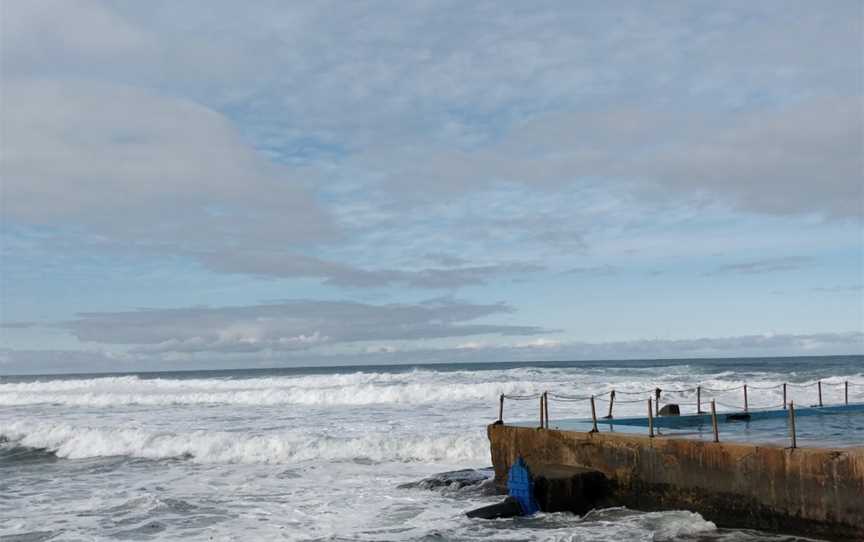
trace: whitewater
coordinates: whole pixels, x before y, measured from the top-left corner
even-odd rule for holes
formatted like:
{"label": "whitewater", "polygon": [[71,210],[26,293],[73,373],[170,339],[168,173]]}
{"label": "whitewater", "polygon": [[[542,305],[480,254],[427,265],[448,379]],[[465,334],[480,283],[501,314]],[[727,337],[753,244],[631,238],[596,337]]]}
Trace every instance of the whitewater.
{"label": "whitewater", "polygon": [[[0,540],[563,540],[581,541],[662,540],[749,541],[797,539],[764,533],[721,529],[688,510],[650,513],[621,509],[597,510],[583,517],[561,514],[493,521],[468,520],[465,511],[498,501],[489,481],[468,487],[429,487],[415,482],[445,471],[487,468],[491,462],[485,427],[498,416],[498,394],[528,395],[544,391],[574,394],[684,388],[699,385],[726,389],[745,383],[765,389],[782,382],[798,383],[791,396],[808,393],[806,385],[822,380],[827,402],[838,400],[843,380],[864,381],[863,356],[839,356],[823,358],[622,361],[325,368],[22,377],[0,376]],[[537,420],[538,404],[526,401],[505,404],[506,420]],[[588,403],[550,405],[550,418],[587,417],[591,412]],[[780,391],[767,389],[752,396],[753,408],[778,404]],[[645,405],[624,403],[616,415],[641,414]]]}

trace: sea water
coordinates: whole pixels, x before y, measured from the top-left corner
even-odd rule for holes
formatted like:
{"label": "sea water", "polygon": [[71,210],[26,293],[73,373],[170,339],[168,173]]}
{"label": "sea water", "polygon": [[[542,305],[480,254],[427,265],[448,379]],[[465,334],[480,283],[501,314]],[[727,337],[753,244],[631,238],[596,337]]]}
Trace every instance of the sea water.
{"label": "sea water", "polygon": [[[466,519],[464,512],[500,500],[488,482],[460,488],[447,485],[431,488],[413,482],[447,471],[491,465],[486,425],[498,417],[498,394],[529,395],[545,391],[575,395],[612,389],[624,391],[703,385],[720,389],[743,384],[767,387],[783,382],[796,382],[793,399],[809,402],[809,383],[864,382],[864,356],[779,359],[675,360],[359,367],[24,377],[0,377],[0,540],[14,540],[548,540],[603,541],[651,540],[728,541],[796,540],[766,533],[720,529],[697,514],[685,510],[648,513],[620,508],[594,511],[583,517],[560,513],[494,521]],[[538,401],[507,401],[504,419],[539,419]],[[550,403],[550,417],[585,417],[591,413],[587,402]],[[644,403],[616,404],[616,415],[643,415]],[[777,398],[752,391],[753,405],[775,403]],[[824,385],[825,403],[839,401],[837,386]],[[864,400],[864,388],[852,388],[851,399]]]}

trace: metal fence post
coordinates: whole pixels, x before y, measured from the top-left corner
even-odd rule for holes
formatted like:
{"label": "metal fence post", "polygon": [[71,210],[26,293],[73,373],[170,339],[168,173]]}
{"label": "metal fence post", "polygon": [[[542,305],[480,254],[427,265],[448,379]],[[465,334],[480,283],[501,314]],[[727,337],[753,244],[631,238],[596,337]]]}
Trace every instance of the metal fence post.
{"label": "metal fence post", "polygon": [[748,401],[748,389],[747,384],[743,384],[744,402],[744,413],[748,412],[748,406],[749,408]]}
{"label": "metal fence post", "polygon": [[549,430],[549,409],[548,396],[548,392],[544,392],[543,395],[544,406],[545,416],[545,428]]}
{"label": "metal fence post", "polygon": [[648,419],[649,437],[654,437],[653,414],[652,401],[649,397],[648,402]]}
{"label": "metal fence post", "polygon": [[659,416],[659,405],[660,401],[661,389],[656,387],[655,391],[655,395],[656,399],[654,407],[655,407],[655,416]]}
{"label": "metal fence post", "polygon": [[697,386],[697,414],[702,414],[701,405],[701,386]]}
{"label": "metal fence post", "polygon": [[595,405],[595,399],[593,395],[590,397],[590,401],[592,417],[593,426],[591,431],[592,433],[599,432],[597,422],[596,410]]}
{"label": "metal fence post", "polygon": [[712,430],[713,428],[714,442],[719,444],[719,436],[718,423],[716,413],[715,400],[712,399],[711,404]]}
{"label": "metal fence post", "polygon": [[822,383],[820,379],[817,383],[818,385],[818,403],[819,407],[823,407],[822,392]]}
{"label": "metal fence post", "polygon": [[844,395],[845,403],[847,406],[849,402],[848,397],[849,382],[845,380],[844,385]]}
{"label": "metal fence post", "polygon": [[615,391],[614,389],[610,391],[610,400],[608,412],[607,416],[604,418],[608,419],[612,419],[613,417],[613,407],[615,399]]}
{"label": "metal fence post", "polygon": [[502,393],[499,397],[499,412],[498,421],[503,424],[503,412],[505,395]]}
{"label": "metal fence post", "polygon": [[545,418],[545,407],[542,394],[540,394],[540,428],[544,428],[545,424],[544,422]]}
{"label": "metal fence post", "polygon": [[787,384],[784,382],[782,386],[783,388],[783,410],[787,409]]}
{"label": "metal fence post", "polygon": [[790,427],[792,446],[793,449],[797,448],[797,438],[796,433],[795,420],[794,401],[790,401],[789,406],[789,413]]}

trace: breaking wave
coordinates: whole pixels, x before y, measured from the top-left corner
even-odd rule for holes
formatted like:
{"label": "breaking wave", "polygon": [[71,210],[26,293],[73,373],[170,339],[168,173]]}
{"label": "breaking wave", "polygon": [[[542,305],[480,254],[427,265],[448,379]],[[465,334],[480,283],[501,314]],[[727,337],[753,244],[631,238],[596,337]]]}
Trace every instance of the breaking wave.
{"label": "breaking wave", "polygon": [[[464,372],[440,372],[425,370],[397,373],[356,373],[235,379],[230,378],[175,379],[129,376],[0,383],[0,406],[17,406],[47,404],[87,407],[107,407],[129,405],[157,406],[222,404],[243,406],[294,405],[314,406],[349,405],[490,402],[501,393],[516,395],[532,394],[547,390],[562,393],[602,393],[613,388],[624,395],[660,387],[674,395],[676,388],[689,387],[691,395],[695,395],[695,386],[700,383],[707,388],[730,389],[716,393],[721,400],[745,383],[738,374],[724,373],[709,375],[677,374],[665,374],[656,368],[638,376],[631,371],[619,375],[608,372],[520,368],[504,371]],[[750,374],[754,406],[779,404],[783,400],[777,373]],[[826,399],[840,401],[844,379],[860,382],[864,380],[861,374],[848,377],[834,377],[822,381]],[[789,389],[789,393],[809,397],[815,393],[816,379],[797,383]],[[849,398],[864,399],[864,387],[852,387]],[[679,400],[694,400],[678,394],[673,396]]]}
{"label": "breaking wave", "polygon": [[29,421],[0,425],[0,438],[18,449],[22,447],[50,452],[60,458],[76,459],[117,456],[151,459],[186,459],[201,463],[232,463],[289,464],[307,461],[338,461],[405,462],[471,464],[488,462],[488,441],[480,436],[448,436],[426,437],[417,435],[405,436],[377,433],[355,438],[278,433],[258,434],[218,431],[195,431],[184,433],[156,432],[139,429],[115,429],[84,427],[61,423],[41,423]]}
{"label": "breaking wave", "polygon": [[329,389],[296,387],[290,388],[266,388],[225,391],[128,392],[107,390],[56,392],[10,392],[0,393],[0,405],[8,406],[44,404],[103,407],[127,405],[182,405],[223,404],[257,406],[292,404],[299,405],[362,405],[395,403],[416,404],[481,400],[487,401],[501,393],[535,393],[539,387],[517,383],[494,383],[435,385],[414,383],[391,386],[357,385]]}
{"label": "breaking wave", "polygon": [[360,373],[296,377],[280,377],[241,379],[143,379],[135,376],[15,383],[0,383],[0,406],[45,404],[102,407],[128,405],[232,404],[253,406],[290,404],[305,405],[363,405],[381,403],[421,404],[446,401],[487,400],[501,393],[531,393],[540,389],[544,383],[519,380],[516,375],[488,375],[496,379],[483,381],[458,381],[460,375],[427,371],[416,371],[408,373]]}

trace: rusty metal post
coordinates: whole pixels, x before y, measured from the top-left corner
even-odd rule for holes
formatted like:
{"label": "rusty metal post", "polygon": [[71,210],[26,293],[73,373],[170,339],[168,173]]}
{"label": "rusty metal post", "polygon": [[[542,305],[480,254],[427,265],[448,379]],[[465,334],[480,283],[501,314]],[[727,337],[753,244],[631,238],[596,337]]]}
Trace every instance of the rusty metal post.
{"label": "rusty metal post", "polygon": [[610,399],[608,413],[605,419],[612,419],[613,417],[613,408],[615,397],[615,391],[614,389],[610,391]]}
{"label": "rusty metal post", "polygon": [[655,416],[659,416],[659,409],[661,390],[660,388],[656,388],[655,391],[655,397],[656,399],[654,407],[655,407]]}
{"label": "rusty metal post", "polygon": [[712,399],[711,404],[711,409],[712,427],[714,438],[714,443],[719,443],[719,436],[718,423],[716,413],[715,400]]}
{"label": "rusty metal post", "polygon": [[822,393],[822,383],[820,379],[817,383],[818,389],[818,406],[821,407],[823,406]]}
{"label": "rusty metal post", "polygon": [[502,393],[499,397],[499,412],[498,421],[503,424],[503,412],[505,395]]}
{"label": "rusty metal post", "polygon": [[794,401],[790,401],[789,406],[789,411],[790,429],[792,445],[793,449],[797,448],[797,438],[796,433],[795,420]]}
{"label": "rusty metal post", "polygon": [[597,421],[595,403],[595,399],[593,394],[590,399],[592,418],[593,423],[593,427],[591,431],[592,433],[599,432]]}
{"label": "rusty metal post", "polygon": [[701,386],[697,386],[697,414],[702,414],[701,405]]}
{"label": "rusty metal post", "polygon": [[783,382],[783,410],[787,409],[787,384]]}
{"label": "rusty metal post", "polygon": [[845,403],[847,406],[849,402],[848,399],[848,393],[849,385],[848,381],[844,381],[844,395]]}
{"label": "rusty metal post", "polygon": [[648,398],[648,419],[649,437],[654,437],[654,427],[653,422],[654,422],[653,418],[654,412],[652,408],[652,399]]}
{"label": "rusty metal post", "polygon": [[744,402],[744,413],[748,412],[749,407],[748,402],[748,389],[747,384],[743,384]]}

